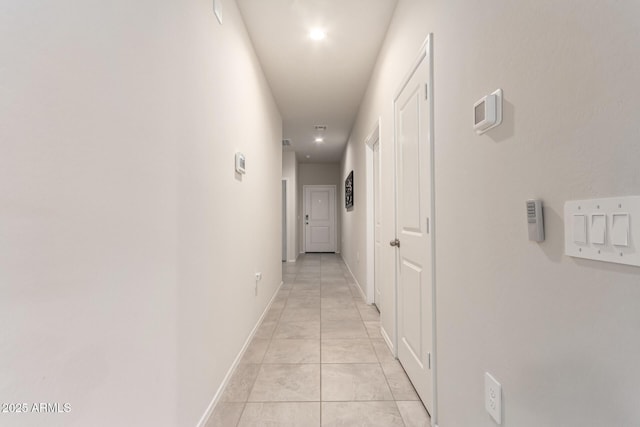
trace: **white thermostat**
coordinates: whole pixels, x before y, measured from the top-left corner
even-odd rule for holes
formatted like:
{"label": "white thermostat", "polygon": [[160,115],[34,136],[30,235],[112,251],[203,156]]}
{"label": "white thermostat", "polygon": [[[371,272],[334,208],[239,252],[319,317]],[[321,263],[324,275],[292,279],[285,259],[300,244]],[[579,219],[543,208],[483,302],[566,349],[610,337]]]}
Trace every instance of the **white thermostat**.
{"label": "white thermostat", "polygon": [[237,173],[242,174],[246,174],[245,157],[242,153],[238,152],[235,155],[235,169]]}
{"label": "white thermostat", "polygon": [[498,89],[493,93],[482,98],[474,104],[474,129],[479,135],[501,124],[502,120],[502,89]]}

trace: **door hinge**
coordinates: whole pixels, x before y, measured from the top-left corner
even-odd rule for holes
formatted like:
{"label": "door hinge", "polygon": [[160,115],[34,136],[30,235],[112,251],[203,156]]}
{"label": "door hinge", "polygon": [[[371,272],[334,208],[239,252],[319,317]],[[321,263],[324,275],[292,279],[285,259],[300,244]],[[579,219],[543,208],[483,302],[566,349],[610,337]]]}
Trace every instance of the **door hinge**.
{"label": "door hinge", "polygon": [[428,85],[429,84],[425,83],[425,100],[428,100]]}
{"label": "door hinge", "polygon": [[428,216],[426,219],[426,233],[429,234],[430,232],[430,221]]}
{"label": "door hinge", "polygon": [[431,353],[428,353],[428,369],[431,369]]}

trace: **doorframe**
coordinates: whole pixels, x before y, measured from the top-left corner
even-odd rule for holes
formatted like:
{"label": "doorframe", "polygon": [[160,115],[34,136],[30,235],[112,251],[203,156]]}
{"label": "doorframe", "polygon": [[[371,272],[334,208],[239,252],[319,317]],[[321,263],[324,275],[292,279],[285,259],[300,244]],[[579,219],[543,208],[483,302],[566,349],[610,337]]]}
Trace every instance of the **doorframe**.
{"label": "doorframe", "polygon": [[[395,114],[395,106],[402,92],[419,66],[423,59],[427,58],[429,71],[427,92],[430,114],[429,120],[431,125],[429,129],[428,137],[431,154],[430,168],[431,190],[431,206],[430,219],[431,246],[432,316],[432,350],[431,361],[433,374],[432,394],[433,398],[431,420],[432,426],[437,426],[437,407],[437,370],[438,362],[437,358],[436,289],[436,242],[435,191],[435,163],[434,112],[435,106],[434,102],[433,51],[433,33],[429,33],[420,49],[419,53],[408,72],[403,79],[401,84],[395,93],[392,104],[394,130],[393,134],[394,206],[394,234],[397,239],[398,217],[398,201],[397,156],[398,144],[396,138],[397,124]],[[399,252],[395,250],[395,284],[394,288],[395,310],[394,354],[397,358],[398,341],[399,309]]]}
{"label": "doorframe", "polygon": [[306,188],[334,188],[334,245],[335,243],[334,253],[338,253],[337,229],[338,225],[337,189],[336,185],[326,184],[328,185],[303,185],[302,188],[302,223],[302,233],[303,253],[307,253],[306,242],[306,227],[304,223],[305,219],[304,217],[306,210]]}
{"label": "doorframe", "polygon": [[287,215],[288,205],[288,194],[289,190],[288,185],[288,178],[282,178],[281,181],[282,200],[281,204],[282,212],[281,214],[282,218],[282,228],[281,235],[282,243],[283,247],[281,251],[284,255],[283,262],[288,262],[289,256],[289,249],[288,240],[289,236],[288,232],[289,216]]}
{"label": "doorframe", "polygon": [[374,191],[375,187],[374,182],[374,155],[373,151],[375,142],[378,142],[380,150],[381,117],[378,117],[375,125],[369,135],[364,141],[366,146],[366,231],[366,287],[367,303],[371,304],[375,302],[375,219]]}

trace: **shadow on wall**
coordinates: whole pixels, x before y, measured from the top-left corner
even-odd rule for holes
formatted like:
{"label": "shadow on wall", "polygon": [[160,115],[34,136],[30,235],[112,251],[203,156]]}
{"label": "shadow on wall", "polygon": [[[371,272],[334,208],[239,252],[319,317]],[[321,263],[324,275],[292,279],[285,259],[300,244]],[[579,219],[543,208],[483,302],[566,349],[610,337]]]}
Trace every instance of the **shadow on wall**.
{"label": "shadow on wall", "polygon": [[[540,244],[541,249],[543,250],[549,260],[556,263],[560,263],[564,254],[564,222],[562,217],[557,212],[545,204],[543,207],[544,226],[545,232],[545,241]],[[548,241],[551,234],[561,236],[559,244],[553,244],[557,242]]]}
{"label": "shadow on wall", "polygon": [[505,98],[503,98],[503,119],[501,124],[493,129],[490,130],[486,133],[494,142],[499,143],[504,141],[513,137],[515,133],[515,106]]}

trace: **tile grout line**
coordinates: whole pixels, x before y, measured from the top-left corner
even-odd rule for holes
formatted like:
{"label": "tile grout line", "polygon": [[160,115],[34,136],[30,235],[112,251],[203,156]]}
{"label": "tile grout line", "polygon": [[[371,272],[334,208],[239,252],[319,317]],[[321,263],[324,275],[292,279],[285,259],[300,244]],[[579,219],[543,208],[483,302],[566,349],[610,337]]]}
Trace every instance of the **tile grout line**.
{"label": "tile grout line", "polygon": [[320,333],[319,338],[320,344],[319,342],[320,348],[320,367],[319,390],[319,394],[320,392],[319,398],[320,402],[319,407],[320,405],[319,412],[319,427],[323,426],[322,425],[323,400],[322,397],[322,375],[323,371],[322,356],[322,258],[320,258],[320,282],[319,286],[320,290]]}
{"label": "tile grout line", "polygon": [[[366,327],[366,324],[361,312],[356,303],[356,308],[363,324],[370,344],[378,361],[377,364],[381,370],[388,388],[397,411],[401,421],[402,425],[406,427],[406,424],[402,415],[392,388],[390,384],[389,379],[384,369],[383,370],[381,359],[374,347],[371,341],[371,337],[369,331]],[[362,297],[360,294],[357,299],[362,301]]]}
{"label": "tile grout line", "polygon": [[[389,383],[389,379],[382,368],[382,360],[380,356],[373,345],[373,339],[367,330],[363,314],[358,308],[357,303],[362,301],[362,297],[359,294],[355,299],[350,293],[349,300],[358,312],[358,317],[365,330],[364,337],[349,339],[345,338],[346,342],[360,339],[369,343],[375,356],[376,362],[363,362],[361,361],[345,363],[328,363],[324,361],[322,357],[323,345],[322,335],[323,331],[322,299],[324,295],[324,290],[323,276],[327,274],[331,275],[335,274],[333,265],[330,266],[332,270],[323,274],[323,268],[327,267],[327,261],[321,256],[319,261],[319,272],[315,280],[320,292],[319,297],[319,353],[319,358],[320,376],[319,381],[320,395],[317,401],[310,400],[294,401],[285,400],[281,401],[257,401],[251,402],[245,401],[238,424],[246,412],[248,403],[272,404],[275,403],[311,403],[318,402],[319,406],[319,413],[320,425],[322,425],[323,403],[329,402],[334,403],[354,403],[377,402],[395,402],[394,406],[400,418],[400,423],[406,427],[405,423],[396,400]],[[385,382],[389,388],[391,395],[391,400],[329,400],[325,402],[322,395],[322,374],[324,365],[330,365],[333,364],[342,364],[346,365],[353,364],[376,365],[378,366],[385,378]],[[276,325],[270,336],[268,346],[259,365],[259,372],[266,365],[278,364],[287,365],[304,365],[307,363],[295,363],[291,364],[283,363],[265,363],[266,355],[273,344],[275,337],[275,332],[280,326],[282,322],[284,311],[288,308],[293,308],[290,304],[291,293],[300,273],[298,268],[297,272],[292,279],[293,280],[292,287],[288,290],[283,309],[275,323]],[[332,289],[346,289],[350,291],[348,278],[346,283],[326,283]],[[338,295],[328,295],[329,300],[342,300],[343,296],[338,293]],[[306,281],[313,273],[307,271],[303,275]],[[257,376],[251,387],[250,394],[255,385]],[[315,266],[313,265],[308,268],[313,271]],[[308,307],[303,307],[307,310],[312,310]],[[299,268],[305,268],[304,265]]]}
{"label": "tile grout line", "polygon": [[[274,330],[270,333],[269,343],[263,355],[259,364],[258,372],[251,385],[240,416],[236,424],[236,427],[238,426],[247,408],[247,404],[249,403],[249,399],[254,388],[263,366],[263,362],[267,352],[271,345],[273,337],[282,317],[282,312],[275,322],[275,326]],[[288,293],[285,302],[285,308],[288,301],[290,291]],[[279,292],[283,291],[281,289]],[[252,342],[253,345],[253,339]]]}

